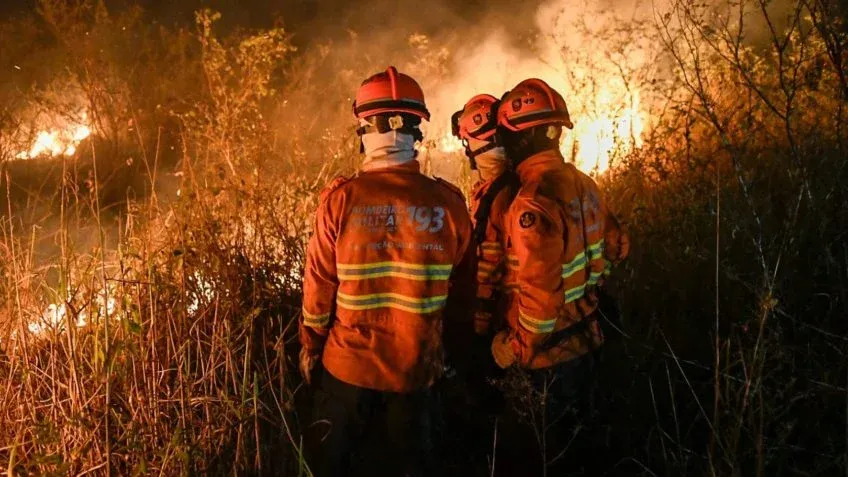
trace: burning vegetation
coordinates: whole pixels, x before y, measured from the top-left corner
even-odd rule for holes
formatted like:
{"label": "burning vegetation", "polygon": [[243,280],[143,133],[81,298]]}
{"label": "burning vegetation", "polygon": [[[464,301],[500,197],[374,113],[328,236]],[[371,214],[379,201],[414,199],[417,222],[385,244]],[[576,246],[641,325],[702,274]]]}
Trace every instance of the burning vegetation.
{"label": "burning vegetation", "polygon": [[[845,233],[848,193],[845,162],[848,41],[843,4],[828,0],[740,1],[582,2],[551,0],[506,14],[522,23],[482,28],[453,10],[433,7],[450,27],[420,33],[411,20],[381,34],[353,22],[300,41],[298,29],[227,27],[227,13],[198,10],[191,26],[156,23],[140,5],[112,8],[97,0],[39,0],[37,11],[0,21],[0,299],[0,469],[12,474],[143,474],[244,473],[304,475],[299,439],[309,411],[294,360],[304,250],[320,190],[336,175],[351,173],[360,161],[349,100],[362,79],[393,64],[421,81],[433,116],[418,154],[426,172],[447,178],[468,192],[474,178],[450,129],[450,115],[475,93],[499,95],[522,79],[539,76],[564,95],[575,124],[560,144],[563,157],[597,178],[633,236],[633,256],[613,280],[624,318],[622,334],[607,347],[596,407],[599,414],[574,437],[598,443],[607,475],[833,475],[846,472],[848,261]],[[492,435],[471,439],[464,428],[493,429],[456,382],[442,386],[448,411],[439,426],[444,464],[458,475],[490,475]]]}

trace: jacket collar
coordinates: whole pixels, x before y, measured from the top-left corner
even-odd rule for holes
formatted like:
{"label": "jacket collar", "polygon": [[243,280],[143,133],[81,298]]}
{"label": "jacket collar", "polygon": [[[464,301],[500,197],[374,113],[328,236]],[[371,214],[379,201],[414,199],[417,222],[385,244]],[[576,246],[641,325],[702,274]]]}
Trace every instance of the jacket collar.
{"label": "jacket collar", "polygon": [[370,163],[367,167],[364,166],[360,169],[360,173],[392,172],[407,173],[420,173],[420,164],[416,157],[415,159],[400,163]]}
{"label": "jacket collar", "polygon": [[564,166],[564,158],[558,150],[552,149],[541,152],[529,157],[523,161],[517,166],[516,171],[522,183],[523,182],[533,176],[537,176],[540,174],[550,170],[560,168]]}

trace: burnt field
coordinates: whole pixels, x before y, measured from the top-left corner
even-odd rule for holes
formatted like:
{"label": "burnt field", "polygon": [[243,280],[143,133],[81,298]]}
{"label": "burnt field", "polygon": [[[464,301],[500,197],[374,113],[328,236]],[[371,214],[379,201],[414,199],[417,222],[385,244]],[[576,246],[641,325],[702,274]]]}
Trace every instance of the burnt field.
{"label": "burnt field", "polygon": [[[363,20],[352,5],[335,18],[298,2],[300,10],[264,12],[262,6],[180,11],[128,2],[42,0],[0,18],[0,459],[0,469],[14,475],[116,474],[121,475],[308,475],[300,450],[311,401],[296,366],[303,255],[319,193],[334,176],[353,172],[361,160],[350,100],[363,78],[392,65],[420,80],[433,115],[418,153],[425,172],[446,178],[467,192],[474,178],[449,127],[449,116],[475,93],[501,94],[524,77],[542,77],[564,95],[576,125],[561,145],[565,157],[595,177],[632,236],[632,255],[613,275],[613,287],[622,309],[624,329],[605,349],[594,417],[574,437],[597,445],[605,475],[843,475],[848,473],[848,173],[846,169],[846,107],[848,103],[848,35],[844,5],[828,0],[747,1],[578,2],[554,0],[517,7],[497,1],[481,11],[436,1],[423,16],[408,5],[377,4],[392,21]],[[494,423],[460,381],[440,382],[442,463],[454,475],[490,475]]]}

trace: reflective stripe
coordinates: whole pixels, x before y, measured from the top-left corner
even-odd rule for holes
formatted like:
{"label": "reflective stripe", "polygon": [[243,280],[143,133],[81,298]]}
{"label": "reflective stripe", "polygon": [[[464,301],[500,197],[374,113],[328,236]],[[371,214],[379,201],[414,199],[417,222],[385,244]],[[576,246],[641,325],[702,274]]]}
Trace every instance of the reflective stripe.
{"label": "reflective stripe", "polygon": [[547,320],[542,320],[531,317],[521,312],[519,314],[519,323],[530,332],[537,333],[549,333],[554,331],[557,320],[556,318]]}
{"label": "reflective stripe", "polygon": [[604,239],[600,239],[597,243],[594,244],[589,247],[590,257],[591,260],[595,260],[603,256],[604,246]]}
{"label": "reflective stripe", "polygon": [[589,280],[587,282],[588,285],[596,285],[600,280],[603,275],[603,272],[592,272],[591,271]]}
{"label": "reflective stripe", "polygon": [[562,266],[562,279],[568,278],[580,270],[584,268],[587,262],[585,253],[581,252],[570,263]]}
{"label": "reflective stripe", "polygon": [[498,264],[496,263],[489,262],[485,261],[478,261],[478,270],[493,271],[497,268]]}
{"label": "reflective stripe", "polygon": [[571,289],[567,290],[565,293],[565,303],[569,303],[576,300],[580,298],[585,294],[587,286],[593,286],[597,285],[603,275],[603,272],[591,272],[589,278],[587,282]]}
{"label": "reflective stripe", "polygon": [[319,314],[317,315],[308,313],[305,309],[302,310],[303,318],[303,322],[304,326],[313,328],[317,328],[326,327],[329,323],[330,317],[330,313]]}
{"label": "reflective stripe", "polygon": [[339,307],[354,311],[358,311],[388,307],[410,312],[422,314],[431,313],[439,310],[445,307],[447,300],[447,295],[438,296],[423,298],[416,298],[394,293],[381,293],[366,295],[348,295],[338,292],[337,303]]}
{"label": "reflective stripe", "polygon": [[611,273],[612,267],[612,263],[609,261],[605,259],[605,267],[603,273],[604,276],[609,276]]}
{"label": "reflective stripe", "polygon": [[449,279],[454,265],[423,265],[398,262],[378,262],[367,264],[337,264],[338,276],[339,280],[358,280],[389,277],[403,278],[422,281],[437,280],[445,280]]}
{"label": "reflective stripe", "polygon": [[585,293],[586,284],[585,283],[578,286],[568,290],[565,293],[565,303],[569,303],[574,301],[582,297]]}
{"label": "reflective stripe", "polygon": [[513,255],[509,255],[507,258],[507,263],[509,268],[517,268],[519,265],[519,260],[517,256]]}
{"label": "reflective stripe", "polygon": [[481,243],[480,247],[482,251],[503,252],[503,247],[500,242],[494,241],[486,241]]}

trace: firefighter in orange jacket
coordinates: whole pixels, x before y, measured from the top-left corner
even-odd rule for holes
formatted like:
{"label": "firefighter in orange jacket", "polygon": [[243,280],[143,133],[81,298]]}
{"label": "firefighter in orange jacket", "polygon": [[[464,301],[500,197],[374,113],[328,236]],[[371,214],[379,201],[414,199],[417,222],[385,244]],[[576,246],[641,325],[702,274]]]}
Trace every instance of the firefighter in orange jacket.
{"label": "firefighter in orange jacket", "polygon": [[[506,273],[505,236],[504,217],[518,187],[516,174],[507,167],[505,150],[497,132],[497,112],[499,100],[490,94],[481,94],[473,97],[458,111],[452,115],[452,134],[462,141],[471,170],[478,172],[478,179],[473,187],[470,199],[470,210],[474,231],[474,244],[476,252],[476,306],[474,310],[474,324],[475,338],[469,352],[465,354],[466,362],[464,380],[472,406],[488,415],[497,414],[503,403],[502,394],[489,380],[500,374],[490,352],[493,332],[500,324],[495,319],[502,319],[504,314],[502,309],[504,296],[503,279]],[[478,413],[461,413],[458,417],[466,431],[477,425],[483,426],[470,434],[476,435],[489,429],[490,423],[476,419]]]}
{"label": "firefighter in orange jacket", "polygon": [[423,138],[418,125],[429,117],[422,90],[414,79],[391,68],[364,81],[357,93],[354,106],[365,159],[362,168],[353,178],[339,178],[322,192],[312,236],[308,244],[304,280],[303,316],[299,323],[301,348],[300,369],[308,383],[318,360],[323,366],[314,430],[320,437],[311,451],[319,454],[310,462],[316,475],[344,475],[349,469],[348,456],[372,418],[386,418],[390,441],[397,449],[383,451],[386,458],[395,458],[400,472],[419,476],[431,464],[430,389],[444,369],[445,348],[459,341],[463,325],[471,329],[469,304],[473,301],[474,251],[471,241],[471,223],[461,191],[443,181],[422,175],[413,144]]}
{"label": "firefighter in orange jacket", "polygon": [[563,127],[573,128],[564,98],[543,81],[535,78],[522,81],[503,97],[498,110],[498,123],[509,158],[519,177],[521,186],[506,215],[505,222],[508,268],[506,282],[511,290],[506,311],[507,328],[498,333],[492,344],[492,353],[498,365],[504,368],[515,366],[524,371],[539,390],[543,387],[552,400],[564,405],[586,405],[587,389],[592,379],[595,353],[604,342],[597,312],[600,288],[612,267],[628,256],[629,240],[608,208],[599,189],[593,180],[564,159],[559,150]]}
{"label": "firefighter in orange jacket", "polygon": [[470,211],[474,230],[477,264],[477,307],[474,318],[474,329],[478,335],[485,336],[491,331],[493,317],[497,315],[498,304],[502,297],[502,282],[506,269],[504,216],[517,190],[517,175],[507,168],[505,151],[497,133],[497,111],[500,101],[492,95],[482,94],[472,97],[452,118],[453,134],[462,141],[471,169],[479,173],[479,179],[473,186],[470,203]]}

